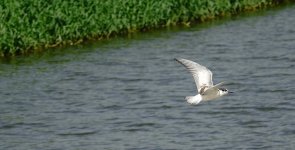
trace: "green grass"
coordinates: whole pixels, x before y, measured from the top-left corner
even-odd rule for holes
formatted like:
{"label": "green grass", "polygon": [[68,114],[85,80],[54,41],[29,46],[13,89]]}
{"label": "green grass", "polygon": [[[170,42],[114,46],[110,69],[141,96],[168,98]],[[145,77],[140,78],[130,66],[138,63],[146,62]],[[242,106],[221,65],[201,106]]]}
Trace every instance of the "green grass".
{"label": "green grass", "polygon": [[0,56],[9,56],[18,54],[27,53],[33,50],[41,50],[46,48],[64,45],[70,45],[79,43],[85,40],[106,38],[113,35],[139,31],[182,23],[187,25],[193,21],[202,21],[219,16],[234,14],[243,11],[253,10],[271,5],[278,2],[282,2],[287,0],[194,0],[193,0],[46,0],[0,0]]}

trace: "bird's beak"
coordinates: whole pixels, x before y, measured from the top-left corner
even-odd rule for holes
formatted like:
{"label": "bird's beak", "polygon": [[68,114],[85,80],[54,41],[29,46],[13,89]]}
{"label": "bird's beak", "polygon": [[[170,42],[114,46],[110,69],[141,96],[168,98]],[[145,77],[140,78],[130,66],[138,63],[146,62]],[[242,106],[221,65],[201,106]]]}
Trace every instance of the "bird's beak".
{"label": "bird's beak", "polygon": [[229,93],[235,93],[231,91],[230,91]]}

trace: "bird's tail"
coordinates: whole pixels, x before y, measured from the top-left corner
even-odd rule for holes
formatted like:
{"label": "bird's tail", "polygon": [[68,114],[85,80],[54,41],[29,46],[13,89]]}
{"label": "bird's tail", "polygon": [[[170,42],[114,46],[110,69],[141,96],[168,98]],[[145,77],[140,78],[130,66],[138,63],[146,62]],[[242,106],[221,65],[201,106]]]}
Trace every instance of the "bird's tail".
{"label": "bird's tail", "polygon": [[193,97],[195,96],[186,96],[185,98],[188,103],[190,104],[194,104],[194,100]]}
{"label": "bird's tail", "polygon": [[200,97],[192,96],[186,96],[185,98],[188,103],[194,105],[198,104],[201,100],[201,98]]}
{"label": "bird's tail", "polygon": [[192,96],[187,96],[184,98],[188,101],[194,97]]}

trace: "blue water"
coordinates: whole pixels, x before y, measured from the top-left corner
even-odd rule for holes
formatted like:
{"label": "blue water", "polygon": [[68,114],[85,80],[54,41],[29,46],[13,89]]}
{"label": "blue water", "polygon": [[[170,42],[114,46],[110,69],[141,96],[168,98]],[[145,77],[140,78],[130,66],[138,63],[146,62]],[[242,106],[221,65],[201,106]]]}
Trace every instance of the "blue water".
{"label": "blue water", "polygon": [[[130,38],[126,37],[116,38],[95,44],[66,48],[58,52],[47,52],[43,54],[17,58],[11,61],[3,61],[0,66],[0,149],[26,150],[37,149],[47,150],[62,149],[80,150],[84,149],[91,150],[102,149],[111,150],[120,149],[137,150],[146,149],[150,150],[169,149],[181,150],[212,149],[295,149],[295,50],[295,7],[291,6],[283,9],[266,11],[250,16],[237,16],[230,19],[209,22],[205,24],[179,29],[169,29],[162,31],[153,31],[139,35],[134,35]],[[186,58],[200,63],[212,70],[215,84],[222,81],[229,81],[227,88],[236,93],[221,98],[215,101],[204,102],[196,106],[191,106],[185,102],[184,97],[190,95],[194,95],[196,91],[191,75],[183,67],[172,59],[176,57]]]}

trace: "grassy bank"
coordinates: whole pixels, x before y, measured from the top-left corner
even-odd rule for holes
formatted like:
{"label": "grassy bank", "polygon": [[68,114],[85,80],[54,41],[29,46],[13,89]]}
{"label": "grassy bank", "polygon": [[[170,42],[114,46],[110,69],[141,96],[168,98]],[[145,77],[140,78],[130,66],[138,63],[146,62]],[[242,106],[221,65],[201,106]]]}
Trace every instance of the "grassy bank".
{"label": "grassy bank", "polygon": [[6,56],[27,53],[33,50],[40,50],[51,47],[76,44],[84,41],[84,40],[105,38],[115,34],[124,34],[130,32],[145,30],[162,26],[167,26],[179,23],[188,24],[192,21],[201,21],[219,16],[234,14],[243,11],[253,10],[264,7],[287,1],[288,0],[160,0],[69,0],[52,0],[48,1],[38,0],[2,0],[0,3],[0,56]]}

